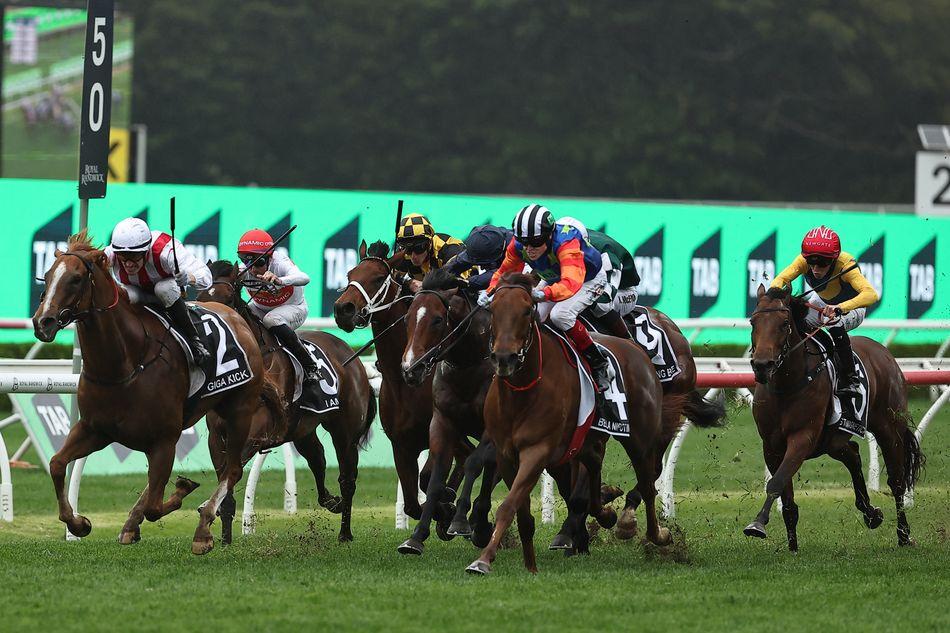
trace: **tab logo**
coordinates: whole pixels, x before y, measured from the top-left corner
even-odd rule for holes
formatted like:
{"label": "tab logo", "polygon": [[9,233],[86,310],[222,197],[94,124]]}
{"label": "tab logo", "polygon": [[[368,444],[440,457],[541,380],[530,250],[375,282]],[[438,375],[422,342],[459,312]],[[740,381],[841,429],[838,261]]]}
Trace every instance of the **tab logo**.
{"label": "tab logo", "polygon": [[936,237],[934,237],[911,259],[908,271],[908,303],[907,312],[908,318],[919,318],[932,307],[935,295],[936,274],[935,267]]}
{"label": "tab logo", "polygon": [[638,289],[639,294],[638,303],[645,306],[653,306],[658,303],[663,289],[663,240],[664,230],[662,226],[658,231],[641,244],[634,253],[634,259],[636,267],[641,279]]}
{"label": "tab logo", "polygon": [[880,305],[883,298],[884,287],[883,285],[884,273],[883,269],[884,255],[884,247],[885,237],[881,236],[878,240],[871,245],[861,254],[857,258],[860,271],[874,288],[881,300],[868,307],[866,311],[866,316],[870,316]]}
{"label": "tab logo", "polygon": [[693,252],[691,259],[690,288],[689,317],[694,318],[703,316],[716,302],[719,297],[721,265],[720,267],[721,230],[718,230]]}
{"label": "tab logo", "polygon": [[70,205],[34,233],[30,251],[31,267],[31,278],[29,300],[29,314],[34,314],[39,305],[41,296],[45,287],[44,281],[37,281],[37,277],[42,279],[54,262],[56,250],[66,251],[67,245],[66,240],[71,232],[73,206]]}
{"label": "tab logo", "polygon": [[746,298],[746,316],[751,316],[758,302],[757,290],[760,284],[768,288],[775,277],[776,263],[776,233],[774,230],[768,237],[759,244],[750,252],[747,262],[747,270],[748,278]]}

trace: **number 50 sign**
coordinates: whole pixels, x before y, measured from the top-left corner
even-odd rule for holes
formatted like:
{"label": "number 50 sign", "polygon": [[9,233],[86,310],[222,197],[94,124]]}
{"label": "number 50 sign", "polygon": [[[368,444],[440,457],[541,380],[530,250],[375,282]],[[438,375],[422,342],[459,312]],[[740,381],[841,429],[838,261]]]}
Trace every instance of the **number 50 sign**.
{"label": "number 50 sign", "polygon": [[81,116],[79,164],[79,199],[104,198],[106,193],[111,112],[111,84],[112,80],[114,0],[88,0]]}
{"label": "number 50 sign", "polygon": [[919,151],[916,155],[916,167],[915,206],[917,214],[932,215],[950,215],[950,151]]}

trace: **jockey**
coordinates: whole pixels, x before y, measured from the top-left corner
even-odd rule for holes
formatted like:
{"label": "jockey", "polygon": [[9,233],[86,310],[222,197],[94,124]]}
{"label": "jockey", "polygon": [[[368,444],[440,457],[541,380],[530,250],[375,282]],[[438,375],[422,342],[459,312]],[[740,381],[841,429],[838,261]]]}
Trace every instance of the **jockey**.
{"label": "jockey", "polygon": [[249,308],[285,349],[299,361],[304,370],[304,386],[308,388],[320,381],[319,371],[315,361],[302,344],[295,331],[303,324],[309,314],[303,288],[310,282],[309,276],[298,268],[291,259],[279,251],[273,250],[273,239],[267,232],[260,229],[254,229],[244,233],[240,239],[237,250],[240,263],[239,268],[242,274],[248,265],[255,264],[243,279],[243,284],[250,294]]}
{"label": "jockey", "polygon": [[465,241],[465,250],[454,257],[445,264],[444,268],[449,272],[457,276],[462,276],[465,272],[477,267],[481,272],[473,273],[467,279],[469,289],[480,291],[487,289],[494,273],[500,266],[504,258],[506,246],[513,236],[512,230],[492,225],[483,225],[474,227]]}
{"label": "jockey", "polygon": [[[837,317],[827,328],[834,342],[836,363],[839,376],[837,392],[841,395],[853,396],[859,393],[859,383],[850,340],[847,332],[859,326],[865,318],[866,308],[879,300],[878,294],[860,271],[854,256],[841,250],[839,235],[823,225],[808,232],[803,239],[800,255],[772,281],[771,286],[781,288],[789,286],[794,279],[803,274],[807,283],[816,292],[810,302],[823,309],[819,315],[810,310],[805,322],[815,328],[821,324],[820,317],[832,318]],[[857,422],[851,397],[841,399],[848,403],[846,416]]]}
{"label": "jockey", "polygon": [[[196,258],[179,242],[166,233],[150,230],[146,222],[139,218],[131,217],[120,221],[114,229],[110,245],[105,250],[115,277],[128,294],[130,302],[138,304],[159,303],[164,307],[176,329],[185,337],[192,351],[196,364],[201,365],[211,357],[199,336],[196,328],[189,318],[188,309],[182,294],[183,287],[188,286],[201,290],[211,287],[212,275],[207,265]],[[175,274],[175,259],[176,255],[180,273]]]}
{"label": "jockey", "polygon": [[[404,251],[404,261],[393,267],[406,273],[413,279],[406,284],[410,291],[417,292],[421,287],[421,280],[429,270],[441,268],[448,260],[462,252],[465,248],[464,242],[443,233],[436,233],[426,216],[416,213],[411,213],[402,219],[396,235],[396,248]],[[463,272],[460,276],[466,277],[468,272]]]}
{"label": "jockey", "polygon": [[552,214],[547,208],[537,204],[530,204],[521,209],[513,221],[513,236],[507,246],[504,259],[492,278],[488,288],[479,295],[479,305],[486,306],[490,303],[490,296],[504,275],[510,272],[522,272],[526,263],[542,280],[532,292],[532,298],[539,303],[538,314],[541,321],[548,317],[553,324],[571,339],[590,365],[599,395],[609,389],[608,360],[592,340],[589,333],[577,319],[578,315],[597,300],[607,283],[600,253],[595,250],[575,227],[555,223]]}
{"label": "jockey", "polygon": [[558,220],[558,224],[568,224],[577,228],[595,249],[602,254],[602,264],[607,277],[607,285],[604,292],[590,309],[594,316],[610,329],[610,333],[621,338],[632,338],[623,318],[632,312],[637,304],[638,294],[637,287],[641,281],[633,257],[623,245],[601,231],[588,230],[580,220],[572,217],[565,217]]}

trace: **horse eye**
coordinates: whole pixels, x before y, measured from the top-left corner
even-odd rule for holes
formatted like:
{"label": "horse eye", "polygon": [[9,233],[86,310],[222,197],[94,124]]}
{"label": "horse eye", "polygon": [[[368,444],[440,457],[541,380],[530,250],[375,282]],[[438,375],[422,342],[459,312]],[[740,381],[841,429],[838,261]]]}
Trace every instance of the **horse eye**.
{"label": "horse eye", "polygon": [[443,317],[439,316],[437,316],[433,318],[432,323],[434,325],[440,325],[443,321]]}
{"label": "horse eye", "polygon": [[530,308],[529,308],[524,311],[524,316],[528,317],[531,315],[532,311]]}
{"label": "horse eye", "polygon": [[375,283],[380,284],[384,283],[385,279],[386,279],[387,275],[384,274],[379,276],[374,279]]}

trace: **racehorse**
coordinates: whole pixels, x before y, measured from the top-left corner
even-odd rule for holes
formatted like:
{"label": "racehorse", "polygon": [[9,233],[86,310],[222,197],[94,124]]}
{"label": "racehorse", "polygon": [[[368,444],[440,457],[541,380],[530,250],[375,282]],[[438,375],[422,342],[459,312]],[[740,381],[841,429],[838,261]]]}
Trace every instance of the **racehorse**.
{"label": "racehorse", "polygon": [[[387,243],[378,240],[368,248],[364,240],[359,247],[360,262],[347,273],[348,283],[334,305],[334,317],[338,326],[346,332],[371,325],[377,352],[377,365],[382,376],[379,398],[379,414],[382,426],[392,444],[394,460],[404,498],[404,512],[415,520],[421,518],[422,508],[418,501],[420,475],[417,458],[428,446],[428,433],[432,412],[432,378],[427,376],[419,385],[410,386],[402,378],[401,361],[407,338],[404,322],[412,295],[403,294],[401,283],[395,279],[394,267],[405,258],[403,252],[398,251],[390,258]],[[461,439],[455,448],[455,457],[462,462],[471,451],[471,444]],[[454,491],[462,477],[462,469],[459,464],[449,479],[449,485]],[[429,472],[424,468],[421,479],[422,488],[428,488]],[[447,506],[439,514],[451,513]]]}
{"label": "racehorse", "polygon": [[221,416],[209,428],[210,435],[219,437],[225,455],[215,491],[199,511],[199,521],[192,544],[192,553],[203,554],[213,549],[213,538],[209,528],[221,503],[242,476],[242,455],[253,415],[263,401],[271,406],[279,405],[279,393],[264,374],[262,358],[251,330],[236,312],[224,306],[208,307],[226,320],[247,358],[252,377],[248,382],[188,404],[189,372],[187,359],[165,324],[141,306],[132,306],[126,292],[113,280],[105,252],[94,247],[85,230],[69,238],[67,252],[56,251],[54,263],[45,276],[47,286],[42,300],[32,319],[36,338],[49,343],[60,329],[74,321],[84,360],[77,393],[80,418],[71,428],[63,447],[50,459],[50,471],[59,505],[59,518],[74,536],[88,536],[93,525],[86,517],[75,514],[63,487],[68,464],[116,442],[145,453],[148,459],[148,484],[131,511],[118,539],[123,545],[139,541],[142,520],[156,521],[180,507],[183,499],[199,485],[179,476],[174,494],[163,503],[164,490],[174,463],[176,443],[183,430],[190,427],[209,411]]}
{"label": "racehorse", "polygon": [[[237,264],[226,260],[209,263],[213,277],[212,287],[198,295],[198,300],[218,302],[233,308],[245,319],[261,349],[267,373],[280,388],[284,410],[276,416],[266,407],[260,408],[253,418],[246,455],[278,446],[289,441],[307,461],[316,482],[319,504],[331,512],[342,514],[339,541],[352,541],[351,516],[358,471],[359,450],[365,446],[376,411],[376,400],[361,362],[342,364],[353,352],[344,341],[328,333],[317,331],[301,331],[299,336],[323,349],[340,379],[337,389],[340,399],[340,407],[320,415],[292,405],[295,387],[295,373],[287,354],[279,352],[279,343],[240,297],[240,270]],[[315,431],[320,424],[328,431],[332,439],[339,464],[340,497],[331,494],[325,486],[326,464],[323,447]],[[227,544],[231,539],[231,530],[236,504],[232,495],[221,505],[222,537]],[[217,469],[222,453],[211,437],[208,442]]]}
{"label": "racehorse", "polygon": [[[680,372],[670,380],[661,383],[665,396],[685,395],[687,399],[681,411],[690,422],[701,428],[712,428],[724,426],[726,413],[725,408],[720,402],[708,400],[696,389],[697,371],[690,344],[678,326],[664,313],[651,307],[646,307],[647,315],[652,322],[663,330],[667,337],[679,368]],[[636,516],[635,511],[641,501],[638,490],[635,488],[627,494],[625,506],[617,522],[616,537],[623,539],[631,538],[636,532]],[[661,461],[657,471],[662,471],[662,458],[681,426],[670,420],[665,420],[657,456]],[[588,309],[582,313],[582,318],[589,329],[598,331],[604,334],[610,333]],[[639,326],[632,313],[625,317],[625,321],[630,331],[634,332]],[[665,415],[669,415],[675,410],[667,407]]]}
{"label": "racehorse", "polygon": [[[825,354],[820,353],[813,341],[803,337],[806,327],[804,322],[809,306],[800,298],[791,296],[788,289],[767,289],[759,285],[757,306],[751,317],[753,354],[751,362],[757,384],[754,395],[753,413],[762,442],[765,460],[772,477],[767,484],[765,501],[755,520],[743,530],[746,535],[764,539],[772,503],[780,496],[790,551],[798,551],[797,526],[799,512],[794,500],[792,479],[805,460],[825,454],[843,463],[852,477],[856,507],[862,512],[867,527],[874,529],[883,522],[883,512],[871,504],[864,479],[858,446],[847,434],[825,424],[834,389],[824,370]],[[865,337],[852,337],[852,346],[866,369],[868,384],[867,404],[868,426],[882,450],[897,511],[897,534],[899,546],[913,544],[903,505],[903,496],[918,480],[924,461],[914,430],[908,426],[907,400],[905,379],[896,361],[885,347]]]}
{"label": "racehorse", "polygon": [[[534,522],[530,509],[530,493],[544,468],[562,461],[572,444],[580,400],[580,388],[575,369],[563,358],[562,344],[553,334],[540,327],[531,294],[535,281],[530,275],[507,274],[496,288],[491,306],[491,358],[496,374],[489,389],[484,410],[486,430],[496,444],[500,471],[510,491],[496,512],[496,524],[490,543],[467,569],[470,573],[489,574],[502,537],[517,511],[525,567],[532,572],[537,571],[533,542]],[[596,335],[594,339],[608,347],[618,360],[627,393],[627,407],[631,437],[619,439],[636,471],[639,491],[645,503],[647,519],[647,538],[658,546],[671,542],[669,529],[659,526],[655,512],[658,440],[663,434],[663,392],[647,354],[628,340]],[[600,469],[606,435],[590,432],[574,458],[574,485],[568,506],[575,521],[575,539],[587,535],[582,516],[587,512],[597,515],[600,498]],[[579,551],[585,551],[586,543],[574,543]]]}

